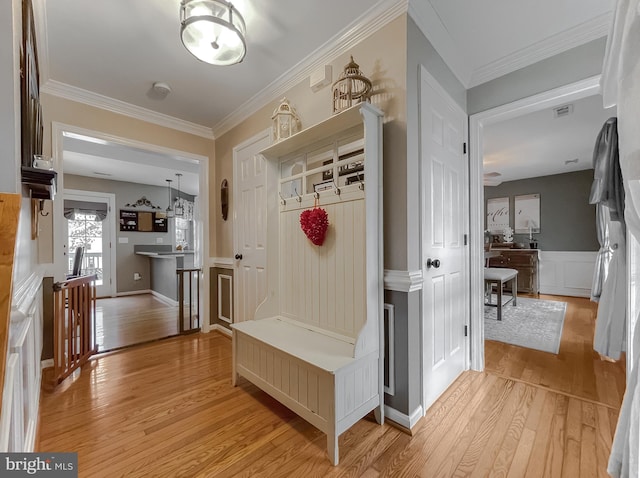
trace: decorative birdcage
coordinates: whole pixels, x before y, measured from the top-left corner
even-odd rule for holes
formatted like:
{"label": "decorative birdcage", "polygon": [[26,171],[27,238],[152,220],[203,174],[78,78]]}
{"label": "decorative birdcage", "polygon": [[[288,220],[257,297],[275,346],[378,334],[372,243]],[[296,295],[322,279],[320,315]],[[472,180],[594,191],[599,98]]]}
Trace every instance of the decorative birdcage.
{"label": "decorative birdcage", "polygon": [[354,105],[367,100],[368,102],[372,87],[371,81],[362,74],[358,65],[351,55],[350,63],[346,65],[344,70],[336,81],[332,86],[333,100],[333,114],[338,113]]}
{"label": "decorative birdcage", "polygon": [[272,126],[274,142],[277,142],[289,137],[299,131],[300,127],[300,120],[295,110],[286,98],[283,98],[278,107],[274,110],[272,118]]}

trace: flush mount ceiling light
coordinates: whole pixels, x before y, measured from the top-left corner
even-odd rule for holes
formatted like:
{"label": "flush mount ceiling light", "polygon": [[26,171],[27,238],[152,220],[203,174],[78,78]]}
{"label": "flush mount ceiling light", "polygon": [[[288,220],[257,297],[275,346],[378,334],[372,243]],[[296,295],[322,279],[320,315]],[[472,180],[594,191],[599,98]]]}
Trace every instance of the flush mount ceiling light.
{"label": "flush mount ceiling light", "polygon": [[223,66],[236,64],[242,61],[246,53],[245,35],[246,31],[244,19],[231,3],[221,0],[181,0],[181,40],[188,51],[201,61],[215,65]]}

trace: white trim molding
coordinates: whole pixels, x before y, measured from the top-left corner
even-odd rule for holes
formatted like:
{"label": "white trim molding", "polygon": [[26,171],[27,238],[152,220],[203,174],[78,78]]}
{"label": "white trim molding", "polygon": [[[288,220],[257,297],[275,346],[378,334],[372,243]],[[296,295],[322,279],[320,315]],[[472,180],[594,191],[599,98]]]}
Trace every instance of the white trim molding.
{"label": "white trim molding", "polygon": [[566,51],[607,35],[612,21],[612,12],[608,12],[561,32],[551,36],[541,41],[511,53],[499,59],[479,67],[474,70],[467,88],[476,86]]}
{"label": "white trim molding", "polygon": [[598,252],[584,251],[539,251],[539,287],[540,293],[557,295],[589,298],[591,294],[592,279]]}
{"label": "white trim molding", "polygon": [[395,395],[395,305],[384,303],[384,311],[386,311],[385,317],[387,324],[387,340],[388,344],[387,349],[388,353],[387,360],[387,369],[388,380],[387,385],[384,386],[384,393],[392,396]]}
{"label": "white trim molding", "polygon": [[409,430],[411,430],[423,416],[424,414],[422,406],[418,406],[410,415],[406,415],[387,405],[384,406],[385,417],[392,421]]}
{"label": "white trim molding", "polygon": [[316,70],[331,62],[337,57],[349,51],[357,44],[401,15],[408,11],[408,0],[383,0],[378,2],[370,9],[357,19],[331,38],[320,47],[281,75],[222,120],[213,126],[214,137],[220,137],[275,99],[280,97],[292,88],[307,78]]}
{"label": "white trim molding", "polygon": [[398,270],[390,270],[384,269],[384,289],[389,290],[403,292],[412,292],[420,290],[423,288],[423,274],[421,270],[410,271]]}
{"label": "white trim molding", "polygon": [[223,326],[219,324],[213,324],[211,325],[210,326],[210,330],[215,331],[213,330],[218,331],[222,333],[224,335],[228,337],[232,336],[232,331]]}
{"label": "white trim molding", "polygon": [[480,371],[484,369],[484,321],[483,292],[484,234],[484,199],[482,153],[484,149],[484,135],[483,130],[485,126],[508,120],[554,106],[598,94],[600,90],[599,75],[485,111],[470,116],[470,175],[469,179],[470,195],[470,251],[471,273],[470,279],[471,293],[470,342],[471,369]]}
{"label": "white trim molding", "polygon": [[472,63],[458,46],[446,27],[443,23],[430,1],[418,0],[410,0],[409,5],[408,12],[410,16],[459,81],[467,88],[473,73]]}
{"label": "white trim molding", "polygon": [[150,293],[159,300],[164,303],[171,306],[178,306],[179,302],[168,297],[154,290],[151,290]]}
{"label": "white trim molding", "polygon": [[41,88],[41,92],[94,107],[179,131],[214,140],[214,136],[211,128],[200,125],[184,120],[160,113],[80,88],[54,80],[48,79]]}
{"label": "white trim molding", "polygon": [[209,257],[209,267],[227,268],[232,269],[234,268],[234,259],[225,257]]}
{"label": "white trim molding", "polygon": [[150,294],[152,293],[151,289],[144,289],[142,290],[128,291],[122,292],[118,292],[116,293],[116,297],[134,296],[135,295]]}
{"label": "white trim molding", "polygon": [[[233,323],[233,276],[226,274],[217,274],[217,284],[218,308],[217,313],[218,319],[229,324]],[[229,317],[225,317],[223,314],[222,305],[223,300],[222,291],[222,281],[226,279],[229,283]]]}

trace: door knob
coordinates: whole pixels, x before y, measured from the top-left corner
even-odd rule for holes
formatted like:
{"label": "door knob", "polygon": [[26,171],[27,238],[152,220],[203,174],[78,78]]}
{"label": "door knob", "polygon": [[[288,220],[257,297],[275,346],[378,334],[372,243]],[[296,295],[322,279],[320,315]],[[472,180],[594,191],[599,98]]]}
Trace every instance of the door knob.
{"label": "door knob", "polygon": [[243,256],[242,254],[235,254],[235,259],[238,260],[242,260]]}
{"label": "door knob", "polygon": [[434,259],[428,258],[426,262],[427,269],[432,267],[436,268],[436,269],[440,267],[440,260],[438,259]]}

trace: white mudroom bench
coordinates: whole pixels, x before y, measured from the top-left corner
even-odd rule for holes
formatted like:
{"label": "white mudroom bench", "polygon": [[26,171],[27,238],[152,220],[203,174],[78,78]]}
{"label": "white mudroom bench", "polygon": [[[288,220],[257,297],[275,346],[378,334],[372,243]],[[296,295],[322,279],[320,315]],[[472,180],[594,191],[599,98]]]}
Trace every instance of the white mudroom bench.
{"label": "white mudroom bench", "polygon": [[[239,376],[244,377],[326,434],[329,459],[334,466],[339,462],[338,436],[373,410],[379,424],[384,420],[383,366],[382,213],[382,112],[368,103],[355,106],[268,148],[261,152],[266,171],[267,227],[267,282],[266,299],[258,306],[253,319],[233,324],[233,386]],[[326,210],[330,225],[323,246],[313,245],[300,228],[299,214],[317,203]]]}

